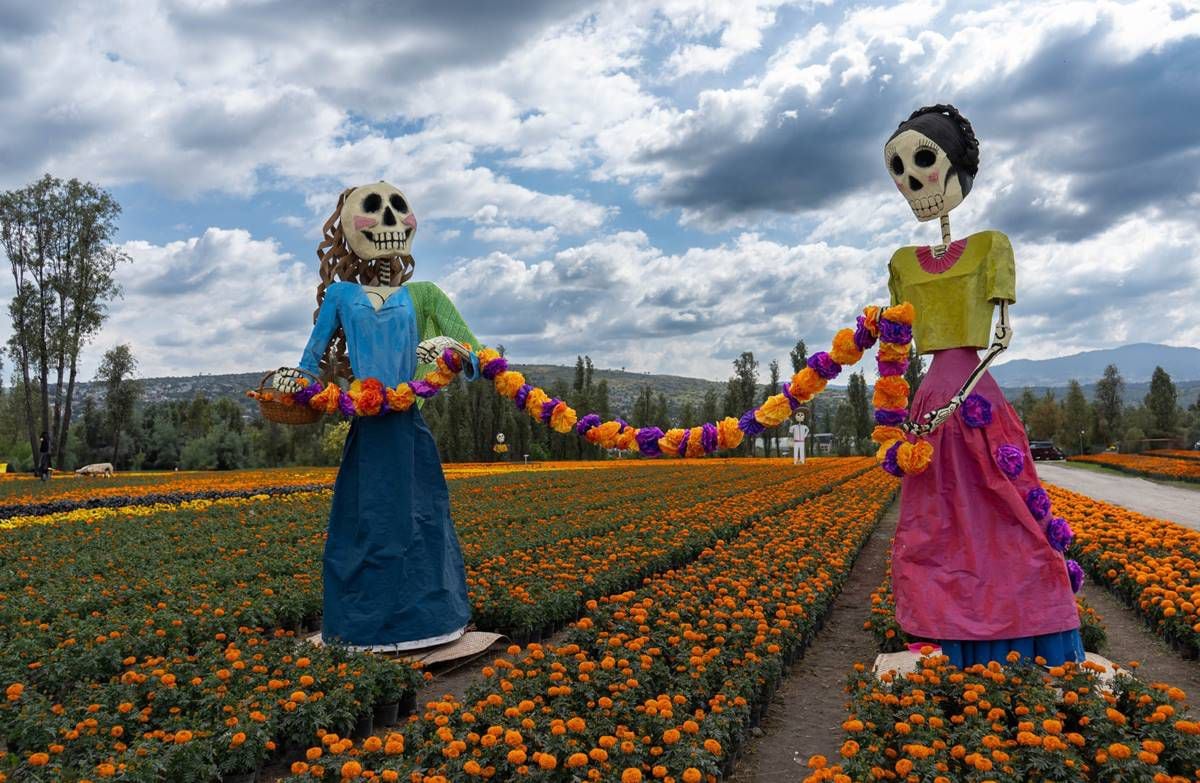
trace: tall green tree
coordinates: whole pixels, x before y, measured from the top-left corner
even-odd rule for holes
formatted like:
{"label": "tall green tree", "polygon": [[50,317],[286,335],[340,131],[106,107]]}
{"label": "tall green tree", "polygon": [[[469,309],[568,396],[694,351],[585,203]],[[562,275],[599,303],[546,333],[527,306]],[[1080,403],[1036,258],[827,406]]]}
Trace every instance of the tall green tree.
{"label": "tall green tree", "polygon": [[1089,431],[1092,419],[1092,411],[1081,386],[1077,379],[1070,379],[1068,389],[1063,405],[1060,442],[1070,451],[1080,452],[1086,449],[1086,444],[1090,442]]}
{"label": "tall green tree", "polygon": [[873,417],[864,376],[861,371],[851,374],[848,381],[847,394],[847,402],[853,415],[855,438],[860,443],[869,438],[873,427]]}
{"label": "tall green tree", "polygon": [[1044,396],[1035,403],[1026,421],[1027,428],[1031,440],[1051,440],[1062,430],[1062,412],[1052,391],[1047,390]]}
{"label": "tall green tree", "polygon": [[[96,381],[102,384],[105,392],[105,418],[110,433],[112,448],[111,463],[117,464],[119,459],[121,436],[133,420],[134,409],[140,392],[139,385],[133,377],[137,364],[129,344],[120,344],[106,351],[97,370]],[[228,421],[223,422],[228,429]]]}
{"label": "tall green tree", "polygon": [[[779,361],[774,359],[769,363],[769,380],[762,401],[778,393],[781,385],[781,377]],[[783,424],[773,427],[763,433],[764,441],[764,452],[770,457],[770,449],[767,444],[773,445],[775,456],[780,456],[779,441],[783,429],[787,424],[787,419]]]}
{"label": "tall green tree", "polygon": [[920,386],[925,376],[925,369],[924,360],[921,354],[917,353],[915,347],[910,347],[909,360],[904,376],[910,387],[910,391],[909,400],[915,399],[916,393]]}
{"label": "tall green tree", "polygon": [[804,339],[799,339],[796,344],[790,352],[789,356],[794,373],[798,372],[806,366],[807,360],[807,349]]}
{"label": "tall green tree", "polygon": [[[735,410],[731,415],[738,416],[755,405],[758,386],[758,368],[759,364],[752,352],[747,351],[742,353],[734,362],[734,376],[732,386],[736,393]],[[744,453],[752,455],[754,451],[754,437],[746,437],[743,442],[742,448]]]}
{"label": "tall green tree", "polygon": [[1143,402],[1150,413],[1155,436],[1174,436],[1178,418],[1178,397],[1176,388],[1169,374],[1160,366],[1156,366],[1150,382],[1150,387]]}
{"label": "tall green tree", "polygon": [[108,301],[121,293],[113,275],[117,264],[128,258],[112,244],[121,207],[106,190],[75,179],[63,181],[48,174],[24,188],[0,193],[0,246],[10,262],[15,292],[9,308],[12,319],[12,332],[8,347],[24,382],[27,433],[32,445],[36,445],[38,430],[50,432],[57,462],[64,463],[80,352],[98,333],[106,316]]}
{"label": "tall green tree", "polygon": [[1109,364],[1105,369],[1103,376],[1097,383],[1095,393],[1095,404],[1101,440],[1107,445],[1119,439],[1123,431],[1123,419],[1124,405],[1123,398],[1125,383],[1116,364]]}

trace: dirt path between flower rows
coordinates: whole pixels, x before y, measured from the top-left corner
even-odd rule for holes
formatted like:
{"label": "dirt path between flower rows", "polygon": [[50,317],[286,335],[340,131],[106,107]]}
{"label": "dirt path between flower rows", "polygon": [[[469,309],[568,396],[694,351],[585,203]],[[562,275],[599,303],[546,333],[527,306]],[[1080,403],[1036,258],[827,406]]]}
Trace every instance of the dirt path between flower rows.
{"label": "dirt path between flower rows", "polygon": [[1116,504],[1141,514],[1178,523],[1200,531],[1200,489],[1195,490],[1158,483],[1134,476],[1111,471],[1098,471],[1042,462],[1035,464],[1039,478],[1069,490],[1100,500]]}
{"label": "dirt path between flower rows", "polygon": [[764,783],[768,781],[799,781],[807,774],[806,761],[814,753],[834,758],[841,743],[841,725],[846,715],[843,683],[856,661],[869,665],[874,661],[877,651],[873,635],[862,627],[870,617],[870,595],[884,577],[888,550],[898,520],[899,504],[898,498],[885,514],[860,552],[826,623],[802,658],[796,662],[778,689],[761,724],[762,736],[751,741],[729,780],[733,783]]}

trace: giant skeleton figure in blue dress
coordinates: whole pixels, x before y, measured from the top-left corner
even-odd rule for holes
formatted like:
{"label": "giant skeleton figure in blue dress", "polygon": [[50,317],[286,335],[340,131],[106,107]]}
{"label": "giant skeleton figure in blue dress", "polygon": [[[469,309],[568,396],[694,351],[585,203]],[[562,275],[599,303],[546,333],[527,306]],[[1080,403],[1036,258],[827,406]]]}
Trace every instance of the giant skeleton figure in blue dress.
{"label": "giant skeleton figure in blue dress", "polygon": [[[433,438],[416,407],[352,420],[335,485],[323,562],[324,595],[322,641],[377,652],[409,650],[455,641],[468,630],[471,614],[462,553],[450,516],[449,493]],[[464,346],[481,347],[444,293],[431,283],[408,282],[413,270],[411,247],[417,223],[405,196],[393,186],[382,182],[346,190],[328,221],[318,251],[322,267],[315,324],[299,365],[300,370],[327,379],[376,378],[389,388],[421,376],[447,347],[464,359],[464,375],[472,381],[478,374],[477,358]],[[298,390],[299,371],[282,369],[276,373],[276,387],[288,393]]]}

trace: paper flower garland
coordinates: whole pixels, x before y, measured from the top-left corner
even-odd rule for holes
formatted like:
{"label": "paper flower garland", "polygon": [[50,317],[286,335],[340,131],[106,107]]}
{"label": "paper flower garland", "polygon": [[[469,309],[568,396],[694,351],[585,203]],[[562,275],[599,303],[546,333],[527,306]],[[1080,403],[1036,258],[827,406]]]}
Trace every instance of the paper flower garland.
{"label": "paper flower garland", "polygon": [[[477,353],[481,376],[492,382],[497,392],[533,418],[561,433],[571,432],[600,447],[639,452],[646,457],[698,457],[738,447],[746,435],[754,436],[785,421],[798,407],[814,398],[848,365],[856,364],[877,339],[881,342],[877,358],[880,376],[875,393],[877,427],[873,436],[881,444],[879,458],[885,468],[896,475],[919,473],[929,465],[933,447],[922,439],[912,444],[899,426],[907,420],[908,384],[903,378],[912,337],[913,307],[905,303],[885,310],[868,306],[854,329],[844,328],[835,335],[829,352],[816,352],[802,369],[765,402],[739,416],[688,428],[633,427],[622,419],[604,421],[594,412],[581,417],[564,401],[550,396],[542,389],[527,383],[522,373],[509,369],[507,360],[490,347]],[[314,381],[294,394],[251,391],[250,396],[271,398],[292,405],[306,405],[328,414],[340,413],[346,416],[372,416],[410,409],[418,398],[430,398],[450,383],[464,365],[449,349],[437,361],[437,369],[418,379],[389,388],[373,377],[354,381],[348,390]]]}

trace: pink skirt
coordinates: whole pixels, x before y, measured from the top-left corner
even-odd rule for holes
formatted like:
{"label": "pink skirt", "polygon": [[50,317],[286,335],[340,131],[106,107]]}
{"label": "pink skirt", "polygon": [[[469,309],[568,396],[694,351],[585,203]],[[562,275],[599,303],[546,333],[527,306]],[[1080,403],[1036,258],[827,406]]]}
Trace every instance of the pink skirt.
{"label": "pink skirt", "polygon": [[[985,428],[967,426],[961,407],[929,437],[934,447],[933,462],[924,473],[903,478],[900,517],[893,545],[893,582],[897,622],[908,635],[927,640],[1007,640],[1068,631],[1079,627],[1078,614],[1063,556],[1048,544],[1043,525],[1026,506],[1026,494],[1039,485],[1023,424],[989,373],[982,376],[974,391],[991,403],[992,420]],[[913,421],[947,403],[978,364],[978,352],[970,347],[937,351],[911,406]],[[1003,444],[1012,444],[1025,452],[1024,469],[1010,480],[996,463],[995,452]]]}

